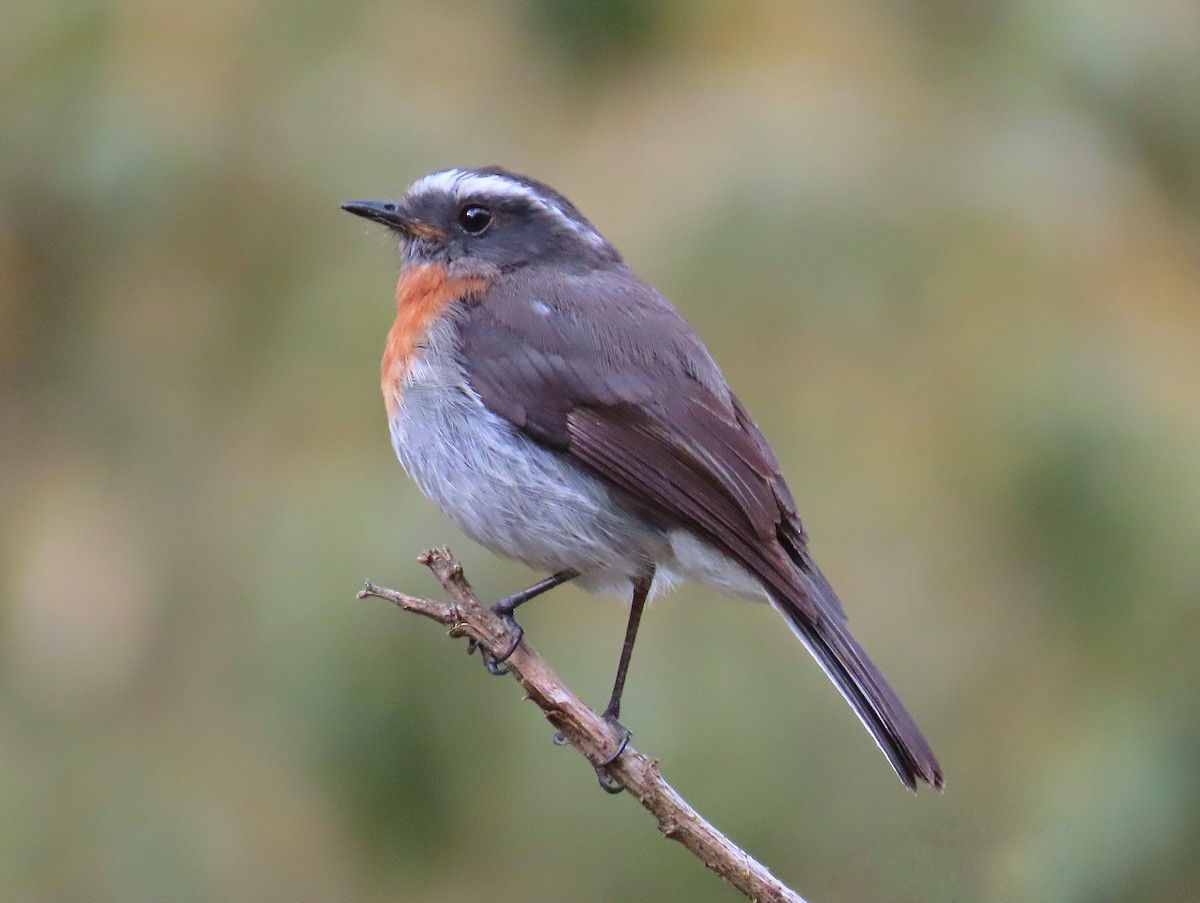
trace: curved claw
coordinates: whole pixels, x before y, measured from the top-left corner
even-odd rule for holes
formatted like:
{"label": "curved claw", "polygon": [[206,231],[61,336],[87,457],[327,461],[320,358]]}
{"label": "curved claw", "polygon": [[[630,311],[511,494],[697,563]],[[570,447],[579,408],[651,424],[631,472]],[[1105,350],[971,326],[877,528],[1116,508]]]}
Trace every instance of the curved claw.
{"label": "curved claw", "polygon": [[605,768],[615,762],[625,750],[629,743],[632,735],[630,731],[616,719],[606,718],[606,720],[620,736],[620,739],[616,750],[610,755],[599,763],[595,763],[597,768]]}
{"label": "curved claw", "polygon": [[[498,656],[491,656],[482,652],[485,669],[494,676],[502,676],[510,673],[511,669],[503,665],[514,653],[522,641],[524,632],[520,624],[510,616],[504,616],[512,625],[514,636],[509,648]],[[474,650],[468,648],[469,653]]]}
{"label": "curved claw", "polygon": [[[618,760],[629,744],[632,735],[630,731],[614,718],[606,716],[605,720],[619,733],[620,739],[616,750],[602,761],[594,765],[599,786],[607,793],[615,795],[624,791],[626,787],[623,783],[606,771],[608,767]],[[558,731],[553,735],[553,743],[560,746],[569,744],[562,732]]]}
{"label": "curved claw", "polygon": [[485,669],[493,676],[503,676],[511,673],[511,669],[499,663],[495,660],[484,657],[484,663]]}
{"label": "curved claw", "polygon": [[609,766],[618,760],[630,742],[631,732],[613,717],[606,716],[605,720],[619,733],[620,740],[616,750],[610,755],[595,766],[598,782],[602,790],[613,795],[618,794],[626,789],[625,785],[605,770]]}
{"label": "curved claw", "polygon": [[597,769],[597,777],[600,788],[607,793],[614,795],[618,794],[626,790],[626,786],[611,775],[601,769]]}

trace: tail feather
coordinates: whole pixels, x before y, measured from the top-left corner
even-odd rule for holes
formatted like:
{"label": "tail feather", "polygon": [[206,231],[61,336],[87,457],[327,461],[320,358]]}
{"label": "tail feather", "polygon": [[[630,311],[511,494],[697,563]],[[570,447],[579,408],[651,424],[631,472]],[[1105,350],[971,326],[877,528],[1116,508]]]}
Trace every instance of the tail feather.
{"label": "tail feather", "polygon": [[806,574],[821,617],[814,623],[803,607],[787,599],[772,598],[772,602],[836,686],[879,746],[902,781],[912,790],[916,790],[918,781],[924,781],[939,791],[945,786],[942,770],[926,739],[895,693],[859,644],[848,631],[835,592],[813,564]]}

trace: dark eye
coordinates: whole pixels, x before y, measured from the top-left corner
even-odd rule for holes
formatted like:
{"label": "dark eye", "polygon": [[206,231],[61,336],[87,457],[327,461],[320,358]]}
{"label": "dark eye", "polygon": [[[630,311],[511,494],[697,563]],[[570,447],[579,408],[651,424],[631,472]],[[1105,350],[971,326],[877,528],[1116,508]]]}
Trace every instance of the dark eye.
{"label": "dark eye", "polygon": [[492,222],[492,214],[488,208],[475,204],[467,204],[458,213],[458,224],[467,234],[477,235],[483,232]]}

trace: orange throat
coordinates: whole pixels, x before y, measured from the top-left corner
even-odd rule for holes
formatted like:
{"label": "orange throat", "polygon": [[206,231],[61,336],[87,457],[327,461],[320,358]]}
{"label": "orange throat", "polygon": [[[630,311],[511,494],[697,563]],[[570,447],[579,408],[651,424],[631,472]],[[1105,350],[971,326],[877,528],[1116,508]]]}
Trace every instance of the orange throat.
{"label": "orange throat", "polygon": [[396,287],[397,315],[387,336],[381,368],[381,386],[389,417],[395,417],[401,404],[404,382],[420,352],[422,343],[435,321],[457,300],[484,290],[488,284],[482,276],[452,277],[444,265],[435,264],[404,266]]}

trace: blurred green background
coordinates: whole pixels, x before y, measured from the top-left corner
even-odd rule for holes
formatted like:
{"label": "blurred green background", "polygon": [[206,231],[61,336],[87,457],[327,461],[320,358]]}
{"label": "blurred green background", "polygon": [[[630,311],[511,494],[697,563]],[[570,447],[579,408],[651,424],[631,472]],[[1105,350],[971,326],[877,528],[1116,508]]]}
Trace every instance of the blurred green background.
{"label": "blurred green background", "polygon": [[[687,587],[655,603],[644,624],[624,713],[636,740],[691,802],[813,902],[1200,900],[1200,77],[1200,6],[1189,0],[953,0],[378,2],[14,2],[0,9],[0,895],[10,901],[737,900],[626,799],[610,799],[510,682],[491,679],[434,625],[353,596],[364,577],[412,591],[436,591],[415,555],[449,542],[486,598],[521,587],[533,576],[465,541],[406,480],[390,451],[376,376],[397,264],[388,236],[337,209],[348,198],[395,195],[431,169],[499,163],[560,187],[696,325],[780,453],[821,562],[846,601],[856,630],[927,731],[948,773],[947,793],[909,795],[773,611]],[[565,589],[523,616],[531,640],[588,700],[605,701],[624,626],[622,607]]]}

